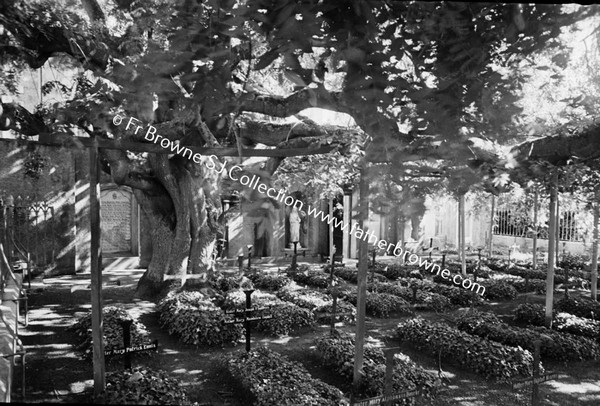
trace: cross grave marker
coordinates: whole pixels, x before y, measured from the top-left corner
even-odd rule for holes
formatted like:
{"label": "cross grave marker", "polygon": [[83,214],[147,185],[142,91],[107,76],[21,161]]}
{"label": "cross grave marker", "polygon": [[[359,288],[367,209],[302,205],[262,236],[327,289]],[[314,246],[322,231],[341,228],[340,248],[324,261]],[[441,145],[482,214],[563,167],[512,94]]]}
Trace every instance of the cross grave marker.
{"label": "cross grave marker", "polygon": [[224,314],[229,314],[234,315],[234,319],[230,320],[224,320],[223,324],[244,324],[246,335],[246,351],[249,352],[251,348],[251,322],[272,319],[274,315],[269,314],[251,317],[250,313],[266,310],[270,310],[270,307],[256,308],[252,308],[251,300],[251,296],[254,291],[252,288],[248,290],[244,290],[246,297],[246,308],[241,310],[226,310]]}

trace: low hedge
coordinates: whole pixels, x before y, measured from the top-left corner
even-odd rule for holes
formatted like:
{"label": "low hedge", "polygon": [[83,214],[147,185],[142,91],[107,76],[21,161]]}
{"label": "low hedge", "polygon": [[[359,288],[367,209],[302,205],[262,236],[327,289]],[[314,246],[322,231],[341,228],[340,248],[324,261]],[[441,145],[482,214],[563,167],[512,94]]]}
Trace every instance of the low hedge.
{"label": "low hedge", "polygon": [[[298,306],[312,311],[314,316],[317,321],[321,322],[325,320],[330,320],[331,316],[324,314],[332,312],[332,297],[320,292],[312,290],[300,290],[282,289],[276,296],[285,301],[290,302]],[[338,298],[336,308],[336,321],[351,321],[355,320],[356,312],[355,306],[341,299]],[[340,313],[349,313],[347,314],[338,314]]]}
{"label": "low hedge", "polygon": [[[339,277],[351,283],[357,283],[358,271],[348,267],[334,266],[334,275]],[[372,271],[368,271],[367,276],[367,280],[370,281],[373,274],[376,281],[386,282],[388,279],[384,276],[376,272],[372,274]],[[330,274],[330,265],[324,266],[324,272]]]}
{"label": "low hedge", "polygon": [[[554,310],[552,328],[560,332],[570,333],[574,335],[596,339],[600,338],[600,321],[591,320],[573,315],[565,312],[558,313]],[[513,312],[515,321],[534,326],[543,326],[545,323],[545,306],[537,304],[521,304]]]}
{"label": "low hedge", "polygon": [[205,297],[200,291],[181,291],[170,293],[157,304],[161,326],[167,328],[170,334],[175,334],[179,336],[182,342],[189,344],[211,346],[237,342],[242,336],[243,330],[240,324],[224,324],[224,320],[228,319],[222,310]]}
{"label": "low hedge", "polygon": [[[345,378],[348,382],[352,382],[355,350],[354,337],[346,333],[338,333],[334,335],[321,336],[315,339],[316,348],[324,362]],[[393,373],[393,387],[395,391],[402,391],[415,388],[421,388],[426,396],[432,396],[434,388],[436,377],[413,362],[405,355],[399,354],[395,358],[395,363]],[[364,361],[363,378],[360,383],[360,392],[365,396],[373,396],[382,395],[384,388],[385,366],[385,357],[382,349],[365,343],[364,352]]]}
{"label": "low hedge", "polygon": [[591,340],[564,333],[560,333],[543,327],[525,328],[513,327],[501,321],[492,313],[472,311],[460,316],[457,320],[457,327],[462,331],[499,342],[506,345],[517,346],[533,351],[536,339],[541,339],[541,356],[548,359],[565,361],[570,360],[580,361],[581,360],[596,359],[600,358],[600,346]]}
{"label": "low hedge", "polygon": [[[336,306],[336,322],[346,321],[348,322],[352,322],[356,320],[356,307],[352,304],[344,300],[338,299]],[[325,305],[319,307],[315,309],[313,314],[318,322],[330,322],[333,308],[332,302]]]}
{"label": "low hedge", "polygon": [[376,262],[374,267],[371,263],[369,263],[369,272],[374,268],[375,272],[384,276],[388,279],[393,280],[403,277],[409,277],[412,275],[420,274],[419,267],[412,265],[386,264]]}
{"label": "low hedge", "polygon": [[538,294],[546,294],[546,281],[537,279],[534,279],[527,281],[523,279],[519,280],[508,281],[519,293],[523,293],[534,292]]}
{"label": "low hedge", "polygon": [[478,282],[486,288],[484,296],[486,299],[493,300],[510,300],[515,299],[518,295],[517,290],[510,283],[503,281],[499,281],[492,279],[489,279]]}
{"label": "low hedge", "polygon": [[[319,271],[310,271],[307,266],[306,268],[301,267],[297,272],[293,272],[285,271],[289,273],[288,274],[295,282],[309,286],[319,288],[327,288],[329,285],[329,276]],[[334,275],[334,282],[338,282],[339,278]]]}
{"label": "low hedge", "polygon": [[397,328],[397,335],[400,340],[408,341],[417,348],[425,351],[437,357],[440,352],[442,357],[450,361],[463,366],[480,374],[487,378],[495,378],[505,381],[517,376],[531,376],[533,372],[533,358],[531,353],[525,349],[508,346],[467,333],[445,324],[429,322],[419,318],[414,318],[399,324]]}
{"label": "low hedge", "polygon": [[557,312],[565,312],[577,316],[595,320],[600,320],[600,302],[580,298],[578,299],[570,297],[566,298],[563,297],[555,303],[555,308]]}
{"label": "low hedge", "polygon": [[325,405],[336,406],[349,404],[340,390],[317,379],[313,378],[301,364],[289,360],[284,356],[276,353],[263,346],[248,353],[239,351],[227,360],[227,369],[233,379],[249,395],[252,406],[294,406],[298,405],[317,406]]}
{"label": "low hedge", "polygon": [[[256,290],[252,295],[252,307],[270,307],[270,309],[260,312],[254,312],[253,316],[269,313],[273,315],[272,319],[265,320],[256,322],[253,327],[257,331],[261,331],[271,335],[277,336],[286,335],[292,331],[300,327],[313,325],[315,321],[313,314],[310,310],[298,306],[292,303],[284,301],[271,294]],[[228,310],[236,309],[241,310],[245,308],[245,304],[246,296],[242,290],[229,292],[221,305],[223,309]]]}
{"label": "low hedge", "polygon": [[190,404],[185,392],[180,383],[177,379],[171,378],[163,371],[156,371],[146,368],[136,368],[132,371],[107,372],[106,377],[106,386],[105,391],[99,400],[105,404],[121,404],[138,405],[142,404],[151,405],[186,405]]}
{"label": "low hedge", "polygon": [[[408,314],[412,313],[410,304],[405,300],[399,297],[386,293],[369,292],[366,296],[366,313],[374,317],[383,318],[389,318],[394,313],[403,313]],[[356,306],[357,304],[357,293],[353,291],[340,292],[340,296],[349,302]]]}
{"label": "low hedge", "polygon": [[[435,293],[421,290],[417,290],[416,303],[420,305],[420,308],[427,310],[432,310],[438,312],[442,312],[453,307],[449,299],[442,295]],[[410,288],[391,283],[371,283],[373,284],[368,284],[367,289],[373,292],[387,293],[392,294],[412,303],[413,297],[413,292]]]}
{"label": "low hedge", "polygon": [[273,291],[276,291],[291,283],[291,279],[286,276],[281,274],[271,273],[266,273],[264,270],[259,272],[251,272],[247,274],[248,277],[252,282],[255,288]]}
{"label": "low hedge", "polygon": [[[440,284],[434,284],[430,289],[431,292],[439,294],[445,296],[449,299],[452,304],[459,306],[475,306],[483,304],[483,300],[481,296],[475,292],[462,288],[455,286],[448,286]],[[424,288],[427,290],[429,288]]]}
{"label": "low hedge", "polygon": [[[134,319],[124,308],[115,306],[108,306],[103,309],[103,322],[104,346],[105,350],[117,349],[123,347],[123,331],[121,323],[127,320],[133,321],[130,331],[131,333],[131,346],[138,346],[151,343],[151,340],[148,332],[142,324]],[[85,358],[91,358],[93,353],[92,340],[92,332],[91,309],[87,314],[79,318],[75,324],[70,327],[78,336],[80,341],[76,348],[80,351],[82,351]]]}

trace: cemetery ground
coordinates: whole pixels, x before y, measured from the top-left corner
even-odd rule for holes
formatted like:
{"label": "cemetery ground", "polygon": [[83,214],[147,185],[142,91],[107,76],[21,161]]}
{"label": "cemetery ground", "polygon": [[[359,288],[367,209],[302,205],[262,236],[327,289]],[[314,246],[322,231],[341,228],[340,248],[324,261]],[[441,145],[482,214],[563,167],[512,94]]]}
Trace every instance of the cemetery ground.
{"label": "cemetery ground", "polygon": [[[80,340],[69,327],[90,309],[89,276],[77,275],[34,280],[29,296],[30,324],[21,334],[27,350],[26,379],[26,402],[93,403],[92,361],[75,348]],[[133,356],[133,367],[146,367],[164,371],[181,383],[191,401],[199,405],[232,406],[251,404],[223,366],[222,358],[244,349],[243,338],[235,345],[198,346],[182,343],[177,335],[171,335],[161,325],[155,303],[134,298],[135,285],[142,270],[104,272],[103,307],[120,306],[127,310],[132,317],[145,326],[150,338],[159,342],[158,354]],[[435,399],[420,397],[414,400],[417,405],[528,405],[531,397],[529,386],[514,390],[507,384],[494,379],[487,379],[459,360],[443,359],[441,363],[444,379]],[[315,347],[315,338],[329,336],[329,321],[323,320],[294,329],[290,333],[276,336],[263,332],[252,332],[252,349],[265,346],[303,365],[312,377],[334,386],[349,396],[352,381],[325,361]],[[543,405],[595,405],[600,403],[600,372],[598,359],[579,361],[552,360],[542,356],[545,369],[559,372],[559,379],[540,384],[540,393]],[[400,347],[401,352],[434,377],[438,377],[439,358],[428,351],[421,351],[408,340],[399,341],[396,332],[397,323],[411,319],[412,315],[392,309],[386,318],[374,317],[367,306],[367,342],[379,347]],[[524,303],[544,305],[544,295],[528,291],[510,299],[491,299],[476,307],[480,311],[491,312],[513,325],[511,312]],[[468,310],[463,305],[434,311],[419,309],[415,313],[427,321],[454,325],[454,318]],[[281,271],[289,265],[289,261],[275,264],[252,264],[264,275],[283,275]],[[337,277],[340,291],[353,288],[352,277],[343,272],[337,273],[347,279]],[[107,361],[107,372],[123,370],[122,357]],[[337,323],[337,331],[354,334],[355,325],[350,322]],[[320,263],[300,263],[318,274],[328,275]],[[570,289],[570,297],[589,295],[589,291]],[[15,378],[14,397],[20,401],[20,381]],[[401,285],[403,280],[419,283],[409,278],[401,277],[390,285]],[[344,269],[356,269],[355,261],[350,261]],[[237,268],[227,268],[224,273],[236,274]],[[557,289],[554,299],[560,299],[564,293]],[[319,292],[325,289],[309,288]]]}

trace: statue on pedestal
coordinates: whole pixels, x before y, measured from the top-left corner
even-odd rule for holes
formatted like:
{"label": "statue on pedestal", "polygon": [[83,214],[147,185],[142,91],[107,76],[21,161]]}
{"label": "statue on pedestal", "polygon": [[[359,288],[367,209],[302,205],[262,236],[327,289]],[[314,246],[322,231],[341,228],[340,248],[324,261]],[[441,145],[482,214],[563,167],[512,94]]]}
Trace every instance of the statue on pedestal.
{"label": "statue on pedestal", "polygon": [[289,217],[290,229],[290,240],[292,247],[294,242],[298,242],[297,248],[301,248],[299,243],[300,239],[300,230],[302,218],[306,216],[306,215],[303,211],[299,211],[297,207],[293,206],[290,213]]}

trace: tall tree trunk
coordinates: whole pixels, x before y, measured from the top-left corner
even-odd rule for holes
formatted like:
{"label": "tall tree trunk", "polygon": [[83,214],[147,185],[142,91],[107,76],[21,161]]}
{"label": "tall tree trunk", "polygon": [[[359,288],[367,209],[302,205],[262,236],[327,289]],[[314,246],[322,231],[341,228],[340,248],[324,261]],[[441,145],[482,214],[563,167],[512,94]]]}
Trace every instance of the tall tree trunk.
{"label": "tall tree trunk", "polygon": [[458,226],[459,252],[461,263],[461,272],[464,276],[467,274],[466,269],[466,264],[465,241],[465,193],[461,193],[459,196],[458,205]]}
{"label": "tall tree trunk", "polygon": [[538,188],[536,183],[534,191],[534,206],[533,211],[534,209],[533,218],[533,237],[532,235],[533,243],[533,258],[532,262],[533,266],[533,269],[537,269],[537,256],[538,228],[537,223],[538,219],[539,193]]}
{"label": "tall tree trunk", "polygon": [[488,251],[488,257],[490,258],[494,255],[492,254],[493,250],[493,231],[494,227],[495,211],[495,197],[492,193],[491,198],[491,206],[490,223],[489,230]]}
{"label": "tall tree trunk", "polygon": [[593,242],[592,253],[591,276],[591,296],[592,300],[597,301],[597,291],[598,269],[598,233],[599,235],[598,225],[600,213],[600,208],[597,194],[593,206],[593,213],[594,217],[593,224]]}
{"label": "tall tree trunk", "polygon": [[549,217],[548,246],[548,265],[546,287],[545,324],[549,329],[552,324],[553,296],[554,284],[555,252],[556,224],[557,216],[556,218],[558,174],[558,170],[556,169],[551,181],[550,190]]}

